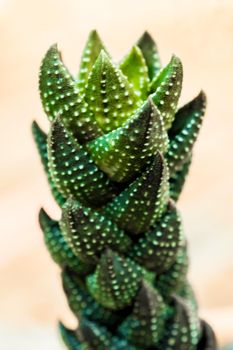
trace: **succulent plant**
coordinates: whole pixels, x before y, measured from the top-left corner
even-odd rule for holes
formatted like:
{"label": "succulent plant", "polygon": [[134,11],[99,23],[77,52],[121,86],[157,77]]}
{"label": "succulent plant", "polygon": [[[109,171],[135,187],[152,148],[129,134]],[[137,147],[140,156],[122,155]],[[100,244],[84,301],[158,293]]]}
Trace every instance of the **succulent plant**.
{"label": "succulent plant", "polygon": [[61,266],[63,286],[70,307],[79,322],[77,330],[70,330],[60,323],[60,333],[69,350],[87,349],[134,350],[140,349],[178,350],[216,350],[215,336],[210,326],[204,321],[199,319],[195,297],[187,278],[188,261],[186,240],[183,232],[180,214],[176,205],[192,160],[193,147],[202,123],[206,102],[205,93],[201,93],[185,106],[177,108],[182,86],[182,65],[179,57],[173,56],[166,66],[162,68],[156,44],[146,31],[120,63],[115,64],[96,31],[91,31],[82,56],[78,77],[73,77],[64,64],[56,45],[52,46],[45,55],[40,68],[39,86],[42,103],[51,124],[48,135],[34,122],[32,128],[35,141],[54,197],[61,209],[61,218],[59,222],[54,220],[41,208],[39,219],[46,245],[54,261]]}

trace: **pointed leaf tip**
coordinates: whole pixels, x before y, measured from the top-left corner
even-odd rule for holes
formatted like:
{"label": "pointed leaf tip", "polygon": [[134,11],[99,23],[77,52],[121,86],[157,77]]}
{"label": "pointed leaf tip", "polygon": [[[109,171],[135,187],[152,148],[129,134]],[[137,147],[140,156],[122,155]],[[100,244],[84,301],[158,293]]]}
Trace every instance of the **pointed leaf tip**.
{"label": "pointed leaf tip", "polygon": [[149,90],[149,86],[148,67],[147,67],[145,59],[141,50],[137,45],[134,45],[131,50],[126,57],[125,56],[120,64],[120,68],[123,73],[127,78],[128,80],[133,86],[136,93],[140,98],[141,100],[145,100],[148,94]]}
{"label": "pointed leaf tip", "polygon": [[161,337],[161,333],[163,332],[164,323],[164,319],[166,308],[162,298],[156,290],[150,285],[144,281],[142,281],[141,286],[135,298],[134,305],[133,309],[131,314],[125,318],[125,319],[119,327],[119,333],[131,343],[137,346],[141,349],[150,348],[157,345],[158,341]]}
{"label": "pointed leaf tip", "polygon": [[56,117],[59,114],[63,122],[71,133],[81,142],[94,138],[102,133],[93,118],[93,121],[87,113],[86,105],[79,93],[74,79],[62,61],[60,53],[57,48],[57,45],[53,45],[47,52],[41,64],[39,82],[40,95],[44,109],[51,121],[53,121]]}
{"label": "pointed leaf tip", "polygon": [[[153,40],[151,34],[147,31],[149,30],[145,30],[141,37],[141,41],[143,39],[149,40]],[[140,42],[140,39],[139,40]]]}
{"label": "pointed leaf tip", "polygon": [[146,231],[156,221],[160,218],[166,206],[168,198],[168,189],[167,166],[162,155],[158,152],[154,157],[151,163],[142,174],[134,181],[122,192],[104,207],[104,213],[109,216],[112,220],[118,224],[118,226],[133,234],[138,234]]}
{"label": "pointed leaf tip", "polygon": [[37,147],[41,160],[42,163],[47,176],[48,182],[50,186],[51,192],[59,206],[61,206],[64,204],[65,200],[61,193],[58,191],[50,173],[49,169],[49,165],[47,147],[47,134],[41,129],[36,121],[35,120],[32,124],[32,129],[33,137]]}
{"label": "pointed leaf tip", "polygon": [[85,100],[88,106],[88,112],[97,122],[104,132],[108,132],[119,127],[128,119],[139,104],[139,98],[135,93],[126,78],[120,70],[111,60],[104,50],[102,50],[95,62],[89,75],[85,93]]}
{"label": "pointed leaf tip", "polygon": [[177,112],[169,134],[170,139],[168,151],[166,157],[168,161],[171,177],[176,173],[181,171],[184,165],[184,164],[188,164],[192,151],[194,144],[198,136],[199,131],[202,123],[205,111],[206,103],[206,99],[205,95],[202,91],[198,96],[178,110]]}
{"label": "pointed leaf tip", "polygon": [[48,171],[48,166],[47,147],[47,135],[40,127],[36,121],[33,121],[32,125],[31,127],[34,140],[37,147],[37,149],[40,155],[41,161],[43,165],[46,172],[47,176],[49,176]]}
{"label": "pointed leaf tip", "polygon": [[157,46],[150,34],[146,31],[144,33],[139,39],[136,44],[141,50],[145,59],[148,69],[148,73],[150,80],[153,80],[161,68],[161,64],[158,51]]}
{"label": "pointed leaf tip", "polygon": [[183,75],[183,71],[182,64],[180,60],[177,56],[173,55],[170,61],[158,74],[154,79],[151,84],[151,90],[152,94],[151,97],[156,105],[160,111],[163,117],[166,129],[170,128],[174,119],[177,106],[181,91],[182,85]]}
{"label": "pointed leaf tip", "polygon": [[89,38],[94,38],[92,37],[96,38],[95,37],[101,38],[100,37],[96,29],[93,29],[90,31]]}
{"label": "pointed leaf tip", "polygon": [[82,276],[90,272],[90,265],[84,265],[73,253],[71,249],[68,245],[60,229],[59,225],[57,221],[50,218],[50,216],[46,213],[44,209],[42,208],[39,213],[39,222],[42,230],[44,234],[45,243],[54,261],[58,264],[63,268],[66,266],[70,268],[78,274]]}
{"label": "pointed leaf tip", "polygon": [[107,249],[102,255],[100,261],[94,274],[87,277],[87,283],[89,291],[98,302],[107,308],[115,310],[124,308],[130,304],[136,293],[140,284],[142,275],[141,268],[128,258],[124,258],[109,249]]}
{"label": "pointed leaf tip", "polygon": [[101,254],[105,249],[106,247],[110,247],[120,253],[124,253],[128,250],[132,243],[130,239],[123,230],[122,230],[115,224],[95,210],[93,211],[89,208],[83,206],[78,202],[70,198],[63,209],[62,220],[62,226],[70,245],[75,253],[81,260],[89,262],[90,264],[97,262]]}
{"label": "pointed leaf tip", "polygon": [[59,192],[61,192],[65,198],[72,196],[82,202],[87,203],[93,206],[96,206],[105,202],[115,194],[115,188],[114,186],[103,172],[96,166],[83,146],[79,144],[69,133],[64,126],[59,117],[52,124],[48,139],[48,151],[50,172]]}
{"label": "pointed leaf tip", "polygon": [[149,98],[123,126],[113,131],[86,144],[87,149],[92,158],[101,169],[108,174],[111,179],[118,182],[125,182],[129,181],[143,169],[144,166],[150,162],[152,157],[157,151],[164,152],[167,150],[168,142],[168,138],[161,115],[151,99]]}
{"label": "pointed leaf tip", "polygon": [[109,56],[104,49],[101,49],[99,56],[96,58],[99,59],[104,65],[104,62],[109,62],[110,60]]}
{"label": "pointed leaf tip", "polygon": [[77,332],[78,336],[82,341],[86,345],[84,350],[98,349],[101,350],[113,349],[115,348],[111,346],[111,342],[114,338],[113,334],[109,331],[108,327],[104,327],[103,325],[89,321],[89,319],[82,318],[80,322],[79,329],[78,327]]}
{"label": "pointed leaf tip", "polygon": [[90,32],[85,47],[83,51],[77,80],[77,85],[79,89],[79,91],[83,93],[85,89],[85,87],[87,83],[89,74],[95,62],[99,55],[102,50],[107,51],[97,31],[95,29]]}
{"label": "pointed leaf tip", "polygon": [[114,313],[110,310],[105,308],[96,301],[94,299],[90,294],[87,289],[84,282],[79,278],[71,270],[65,269],[62,273],[62,280],[63,288],[65,292],[71,309],[80,320],[82,317],[87,318],[91,321],[103,324],[109,327],[111,325],[115,324],[119,319],[119,313]]}
{"label": "pointed leaf tip", "polygon": [[181,131],[194,116],[194,113],[200,113],[204,114],[206,108],[207,100],[206,95],[202,89],[199,94],[192,100],[179,109],[176,114],[174,120],[170,129],[169,130],[169,136],[171,140],[178,134],[181,132]]}
{"label": "pointed leaf tip", "polygon": [[167,208],[157,225],[149,230],[144,236],[140,238],[138,242],[133,246],[132,252],[130,252],[130,256],[141,265],[149,270],[159,274],[169,269],[174,262],[179,249],[183,243],[183,235],[180,216],[175,206],[173,201],[169,200]]}

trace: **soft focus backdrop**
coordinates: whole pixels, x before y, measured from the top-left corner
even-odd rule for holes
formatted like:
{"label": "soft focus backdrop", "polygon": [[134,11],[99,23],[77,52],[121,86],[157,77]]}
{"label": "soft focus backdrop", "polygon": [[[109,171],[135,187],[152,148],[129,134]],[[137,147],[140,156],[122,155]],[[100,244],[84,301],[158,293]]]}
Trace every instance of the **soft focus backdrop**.
{"label": "soft focus backdrop", "polygon": [[67,307],[60,283],[59,272],[46,251],[38,224],[38,210],[42,205],[54,218],[59,218],[59,212],[51,197],[31,135],[30,126],[34,118],[47,130],[48,123],[40,105],[38,90],[38,71],[41,60],[49,46],[56,42],[63,53],[64,60],[74,74],[78,70],[80,55],[89,31],[96,27],[114,57],[120,59],[146,28],[153,35],[159,46],[163,63],[167,62],[173,52],[180,57],[184,66],[184,81],[181,104],[195,96],[202,87],[208,95],[208,109],[202,130],[196,146],[193,166],[179,205],[182,212],[185,230],[189,240],[191,261],[190,276],[200,304],[200,314],[208,320],[215,329],[220,343],[225,344],[233,340],[233,240],[232,219],[233,189],[232,182],[233,160],[233,109],[232,105],[233,57],[233,1],[165,0],[161,1],[149,0],[42,0],[38,1],[22,0],[0,0],[0,143],[1,157],[0,186],[1,190],[0,205],[0,348],[4,350],[40,350],[60,350],[61,346],[55,332],[57,318],[62,319],[72,326],[75,322]]}

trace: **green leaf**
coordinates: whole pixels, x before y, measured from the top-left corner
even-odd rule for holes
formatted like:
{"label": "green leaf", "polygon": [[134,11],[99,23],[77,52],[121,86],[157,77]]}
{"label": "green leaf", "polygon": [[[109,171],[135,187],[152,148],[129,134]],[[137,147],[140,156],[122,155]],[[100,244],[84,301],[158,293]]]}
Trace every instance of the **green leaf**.
{"label": "green leaf", "polygon": [[63,268],[67,266],[77,273],[79,275],[84,275],[91,272],[92,266],[85,264],[76,257],[67,243],[60,229],[57,221],[51,219],[45,211],[41,208],[39,215],[39,220],[41,228],[44,234],[45,243],[51,255],[53,260]]}
{"label": "green leaf", "polygon": [[183,163],[182,167],[170,176],[169,183],[170,197],[175,201],[177,201],[178,200],[186,180],[190,167],[192,160],[192,156],[190,156],[185,163]]}
{"label": "green leaf", "polygon": [[153,101],[157,106],[162,114],[164,121],[166,129],[170,128],[174,119],[175,114],[177,107],[178,101],[180,96],[182,85],[183,73],[182,64],[179,58],[173,55],[170,61],[167,66],[164,67],[151,83],[151,90],[152,94],[151,97]]}
{"label": "green leaf", "polygon": [[168,181],[166,164],[161,154],[157,152],[150,166],[148,166],[146,170],[122,192],[117,196],[108,204],[104,207],[103,213],[118,224],[118,226],[133,234],[137,234],[142,233],[148,230],[150,226],[154,224],[161,216],[166,207],[168,198]]}
{"label": "green leaf", "polygon": [[79,144],[75,140],[67,131],[58,117],[53,123],[48,138],[48,152],[50,171],[54,182],[59,192],[66,198],[71,196],[85,203],[89,203],[94,206],[99,205],[112,198],[115,193],[115,188],[107,177],[95,164],[85,149]]}
{"label": "green leaf", "polygon": [[128,80],[132,85],[136,94],[143,100],[148,96],[149,88],[149,83],[148,70],[145,59],[139,47],[135,45],[131,50],[128,55],[124,58],[120,64],[120,68],[123,73],[127,78]]}
{"label": "green leaf", "polygon": [[99,303],[108,308],[115,310],[124,308],[130,304],[135,296],[140,284],[142,273],[140,268],[130,259],[122,257],[108,249],[102,256],[94,274],[87,277],[87,285],[90,292]]}
{"label": "green leaf", "polygon": [[206,105],[206,100],[205,96],[202,91],[196,98],[181,108],[177,113],[174,121],[174,125],[171,130],[170,137],[171,139],[169,145],[168,151],[166,157],[168,161],[170,173],[172,175],[179,170],[181,170],[184,163],[186,163],[190,157],[195,142],[198,136],[198,133],[202,123]]}
{"label": "green leaf", "polygon": [[88,347],[88,350],[137,350],[137,348],[128,343],[125,339],[119,338],[113,334],[106,328],[96,323],[92,322],[87,319],[82,319],[78,331],[79,336]]}
{"label": "green leaf", "polygon": [[165,305],[162,298],[157,291],[153,288],[146,282],[142,282],[142,285],[135,299],[134,306],[132,311],[119,327],[119,333],[126,339],[130,342],[144,349],[157,345],[158,341],[162,336],[163,332],[164,324]]}
{"label": "green leaf", "polygon": [[158,151],[163,153],[166,151],[168,144],[168,139],[160,113],[153,103],[151,99],[150,99],[144,103],[142,107],[137,110],[134,116],[129,119],[123,126],[90,142],[85,145],[92,158],[101,170],[108,174],[111,179],[118,182],[125,182],[131,180],[136,174],[140,173],[143,168],[150,161],[152,156]]}
{"label": "green leaf", "polygon": [[166,210],[158,224],[152,229],[145,234],[145,236],[141,237],[138,242],[134,245],[132,250],[129,255],[135,261],[149,270],[153,271],[158,274],[168,270],[175,261],[178,250],[183,244],[183,235],[180,216],[173,202],[170,201]]}
{"label": "green leaf", "polygon": [[82,55],[79,72],[77,80],[77,84],[79,91],[84,92],[85,87],[87,83],[89,74],[93,66],[101,51],[102,50],[107,51],[103,43],[96,30],[92,30],[90,33],[88,38]]}
{"label": "green leaf", "polygon": [[188,279],[185,279],[183,283],[180,287],[180,289],[176,291],[176,295],[182,298],[185,304],[186,302],[192,309],[193,307],[193,312],[198,312],[198,305],[195,294],[192,287],[189,282]]}
{"label": "green leaf", "polygon": [[109,247],[121,253],[126,253],[132,243],[131,239],[114,223],[113,223],[95,210],[93,211],[89,208],[83,207],[79,202],[69,199],[66,203],[62,215],[62,229],[65,233],[67,240],[75,253],[81,260],[93,263],[98,261],[99,257],[104,250]]}
{"label": "green leaf", "polygon": [[37,147],[37,149],[41,158],[41,161],[43,165],[47,176],[49,176],[48,158],[47,149],[47,136],[45,132],[40,128],[36,121],[33,121],[32,126],[32,132],[35,143]]}
{"label": "green leaf", "polygon": [[169,130],[169,137],[171,141],[184,130],[187,129],[190,123],[194,119],[200,115],[204,115],[204,114],[206,107],[206,96],[204,92],[200,90],[200,93],[192,100],[179,109],[175,115],[175,117],[171,127]]}
{"label": "green leaf", "polygon": [[88,112],[92,116],[94,115],[97,122],[104,132],[108,132],[120,126],[128,119],[139,104],[139,97],[137,96],[124,75],[112,62],[107,54],[102,50],[93,67],[90,73],[85,94],[85,100],[88,105]]}
{"label": "green leaf", "polygon": [[120,315],[117,313],[105,308],[101,305],[89,294],[85,285],[82,281],[78,280],[76,276],[74,277],[70,271],[64,270],[62,274],[63,287],[66,294],[70,309],[72,310],[76,317],[80,318],[84,317],[90,319],[91,321],[99,323],[108,326],[108,327],[113,325],[120,320]]}
{"label": "green leaf", "polygon": [[154,41],[148,32],[146,31],[137,42],[137,45],[141,50],[143,54],[148,68],[148,72],[150,80],[154,80],[153,79],[157,74],[161,68],[161,64],[157,47],[156,43]]}
{"label": "green leaf", "polygon": [[197,314],[193,312],[192,308],[190,308],[179,296],[174,296],[171,303],[173,310],[173,315],[167,320],[166,325],[164,329],[165,333],[159,344],[158,349],[166,349],[193,350],[197,349],[197,345],[200,337],[200,323]]}
{"label": "green leaf", "polygon": [[187,247],[185,243],[178,251],[175,262],[172,265],[168,270],[158,275],[157,276],[154,285],[159,291],[164,298],[168,298],[169,299],[173,293],[175,293],[180,290],[181,286],[183,285],[185,280],[187,277],[188,264]]}
{"label": "green leaf", "polygon": [[96,122],[87,111],[87,105],[84,101],[77,88],[75,81],[63,63],[59,52],[56,45],[54,45],[49,49],[42,62],[40,71],[39,86],[42,103],[46,113],[51,121],[55,119],[59,115],[69,131],[73,133],[76,138],[81,142],[89,140],[101,135],[102,133]]}
{"label": "green leaf", "polygon": [[90,321],[87,319],[82,318],[80,322],[79,328],[77,329],[78,337],[88,346],[88,350],[96,349],[100,350],[104,350],[111,349],[110,344],[111,344],[111,340],[113,335],[108,331],[108,329],[95,323]]}
{"label": "green leaf", "polygon": [[47,142],[47,136],[45,132],[40,128],[36,121],[35,120],[32,124],[32,129],[33,137],[37,147],[45,172],[47,176],[48,182],[50,186],[52,194],[54,198],[60,207],[64,204],[65,200],[65,199],[59,191],[58,191],[52,178],[49,169],[48,161]]}

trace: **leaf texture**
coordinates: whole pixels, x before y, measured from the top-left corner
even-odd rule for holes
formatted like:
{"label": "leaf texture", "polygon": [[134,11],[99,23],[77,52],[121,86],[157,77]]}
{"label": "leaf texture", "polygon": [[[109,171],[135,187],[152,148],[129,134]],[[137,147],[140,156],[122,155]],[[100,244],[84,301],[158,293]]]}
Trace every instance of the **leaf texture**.
{"label": "leaf texture", "polygon": [[182,64],[179,58],[173,55],[170,61],[167,66],[164,67],[151,83],[151,90],[152,94],[151,97],[153,101],[159,109],[163,117],[166,129],[170,128],[174,119],[175,114],[177,107],[178,101],[180,96],[182,85],[183,73]]}
{"label": "leaf texture", "polygon": [[136,174],[140,173],[147,163],[148,164],[154,154],[159,151],[162,153],[166,152],[168,145],[168,138],[165,130],[163,121],[159,111],[150,98],[122,127],[118,128],[113,131],[93,140],[86,144],[86,147],[92,158],[101,170],[103,170],[113,181],[122,182],[130,181]]}
{"label": "leaf texture", "polygon": [[58,117],[53,123],[48,138],[48,154],[50,171],[55,184],[60,193],[66,198],[71,196],[87,203],[92,203],[101,204],[115,195],[115,188],[114,186],[107,177],[95,164],[88,154],[84,147],[77,142],[67,131]]}
{"label": "leaf texture", "polygon": [[145,59],[148,68],[148,72],[150,80],[153,80],[160,70],[162,68],[158,51],[157,46],[150,34],[146,31],[145,31],[143,35],[140,38],[137,43],[137,45],[141,50]]}
{"label": "leaf texture", "polygon": [[153,225],[161,216],[166,207],[168,198],[168,184],[166,164],[160,153],[157,153],[151,164],[143,173],[143,174],[134,181],[122,192],[105,206],[103,213],[114,221],[122,228],[134,235],[147,231],[151,225]]}
{"label": "leaf texture", "polygon": [[94,118],[91,118],[91,115],[87,113],[87,104],[78,90],[74,79],[62,62],[60,53],[55,44],[48,51],[43,59],[40,71],[39,86],[41,99],[44,109],[50,120],[54,120],[59,115],[66,126],[80,142],[83,142],[101,135],[102,131],[98,126]]}
{"label": "leaf texture", "polygon": [[135,296],[140,284],[142,273],[140,268],[131,260],[122,257],[108,249],[105,253],[102,254],[100,261],[97,266],[96,272],[94,274],[87,277],[87,283],[89,291],[100,304],[112,310],[124,308],[130,304]]}
{"label": "leaf texture", "polygon": [[65,233],[67,240],[75,253],[82,261],[93,263],[98,261],[99,257],[106,247],[108,247],[120,253],[124,253],[128,250],[132,243],[131,239],[128,237],[126,233],[115,224],[101,214],[96,211],[93,211],[89,208],[83,207],[79,202],[69,199],[66,204],[63,210],[62,225],[63,232]]}
{"label": "leaf texture", "polygon": [[139,98],[136,94],[126,78],[117,66],[113,64],[108,55],[102,50],[95,63],[89,75],[87,86],[85,92],[85,100],[88,106],[88,112],[90,116],[94,116],[98,124],[104,132],[108,132],[122,125],[131,115],[138,106],[139,104]]}

